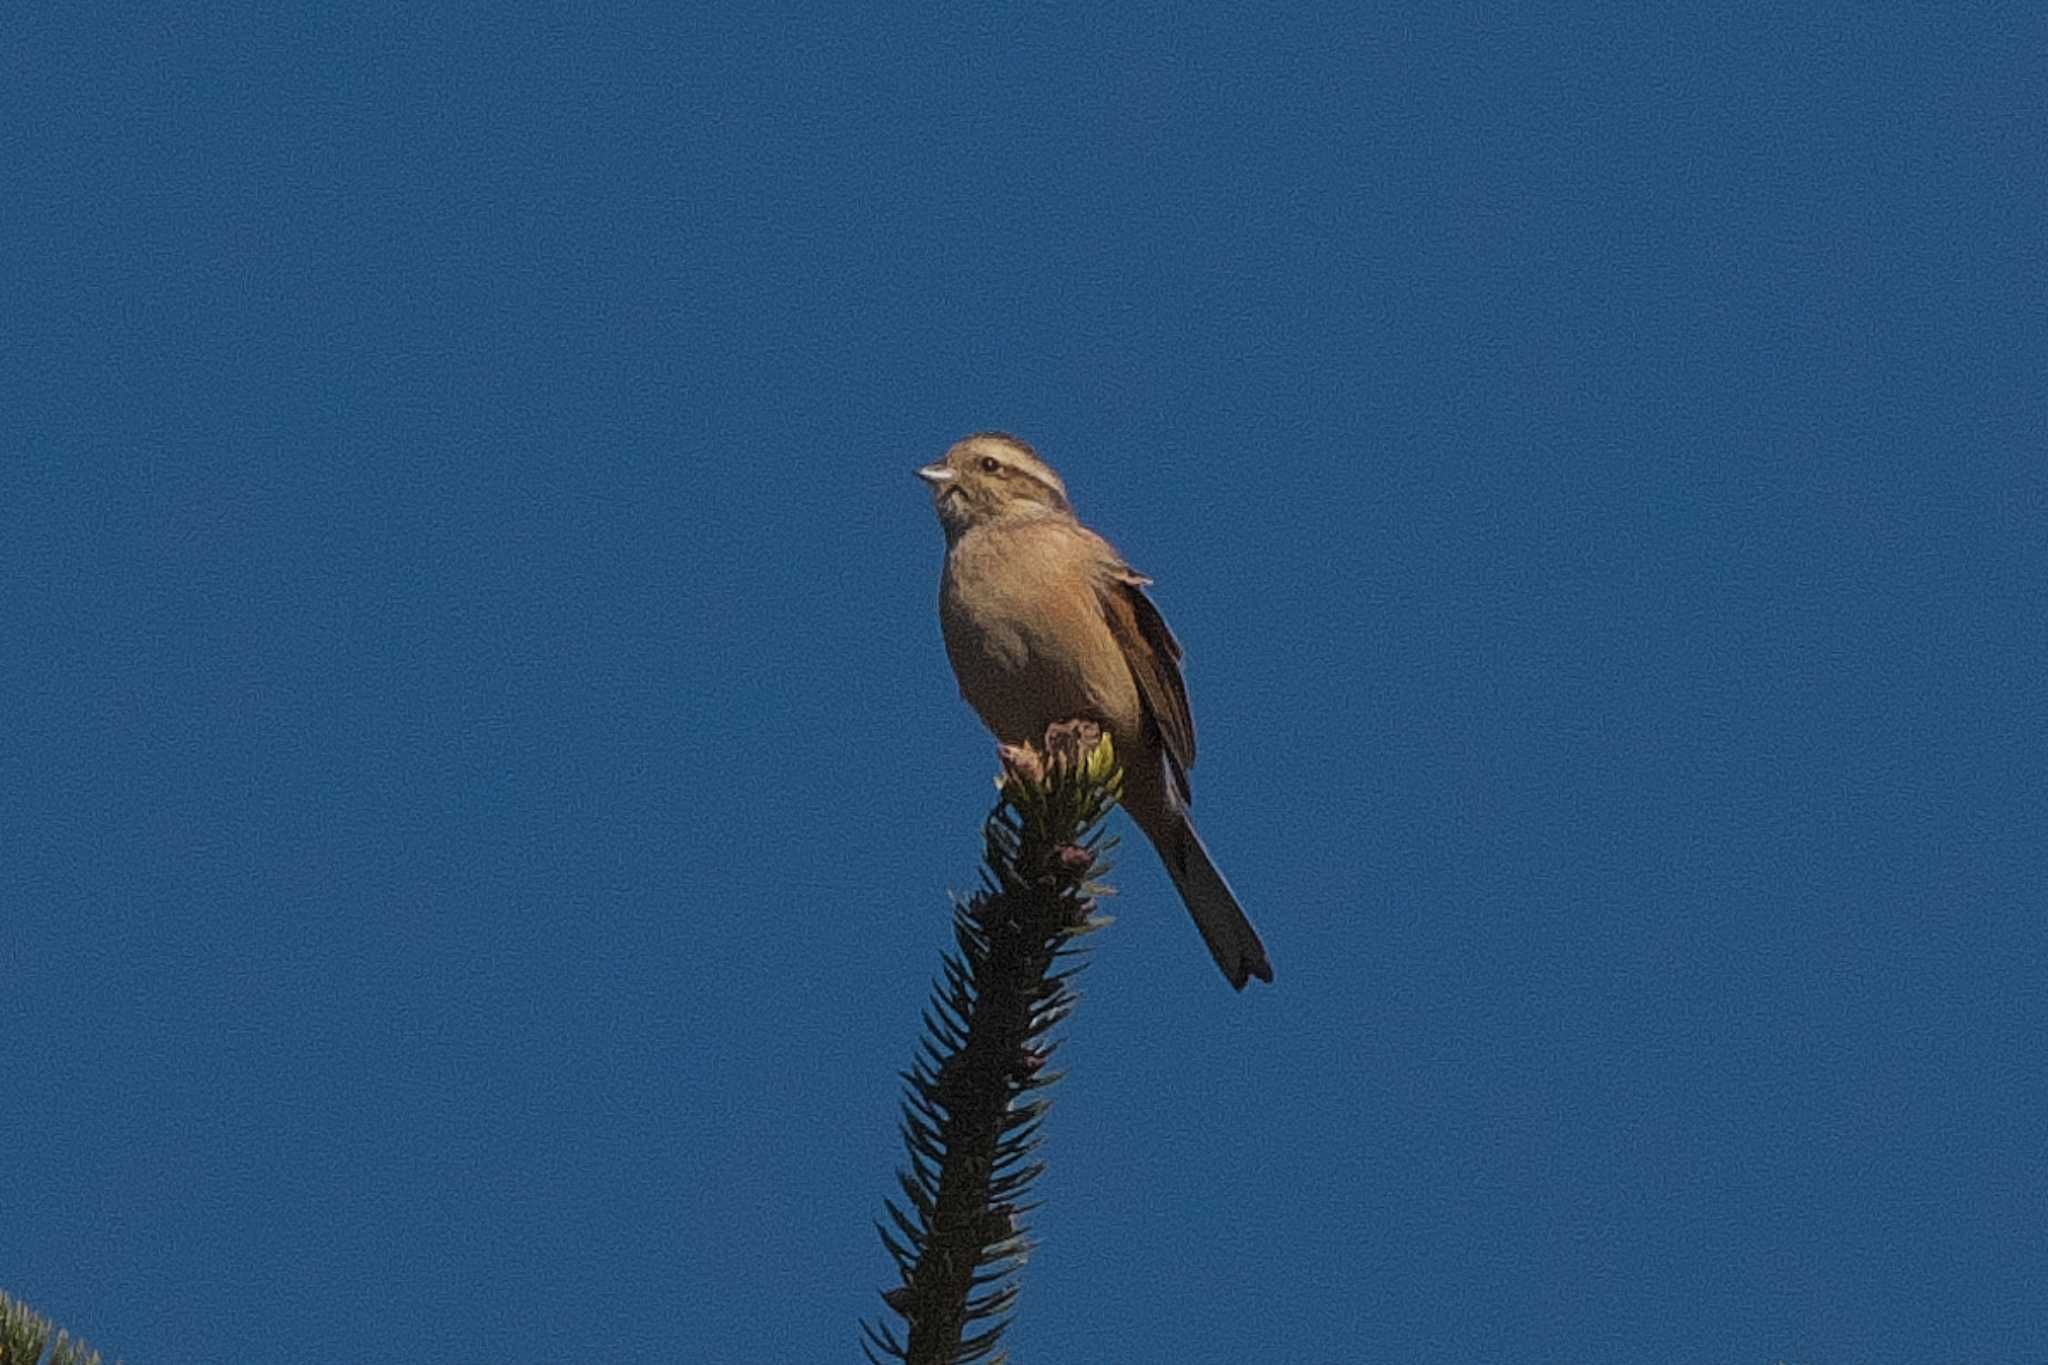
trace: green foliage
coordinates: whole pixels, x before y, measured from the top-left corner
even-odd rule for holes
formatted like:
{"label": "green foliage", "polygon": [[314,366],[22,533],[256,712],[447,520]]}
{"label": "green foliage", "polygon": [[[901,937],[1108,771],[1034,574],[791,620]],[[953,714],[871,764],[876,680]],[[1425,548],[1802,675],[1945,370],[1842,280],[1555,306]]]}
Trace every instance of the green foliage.
{"label": "green foliage", "polygon": [[888,1223],[877,1225],[902,1280],[882,1298],[908,1329],[901,1337],[890,1322],[862,1323],[868,1360],[897,1359],[920,1365],[1007,1359],[997,1348],[1018,1297],[1017,1275],[1033,1245],[1020,1219],[1034,1206],[1023,1198],[1044,1165],[1034,1158],[1048,1101],[1042,1092],[1059,1077],[1045,1066],[1058,1044],[1048,1036],[1077,1004],[1075,938],[1109,922],[1095,911],[1111,846],[1101,826],[1122,787],[1111,741],[1093,725],[1070,721],[1047,731],[1046,752],[1006,748],[999,801],[985,823],[984,890],[953,907],[954,950],[946,955],[927,1010],[920,1054],[906,1074],[901,1130],[910,1162],[897,1173],[905,1204],[887,1201]]}
{"label": "green foliage", "polygon": [[52,1324],[0,1289],[0,1365],[102,1365],[101,1355],[62,1331],[58,1331],[48,1356],[44,1356],[45,1347],[50,1344]]}

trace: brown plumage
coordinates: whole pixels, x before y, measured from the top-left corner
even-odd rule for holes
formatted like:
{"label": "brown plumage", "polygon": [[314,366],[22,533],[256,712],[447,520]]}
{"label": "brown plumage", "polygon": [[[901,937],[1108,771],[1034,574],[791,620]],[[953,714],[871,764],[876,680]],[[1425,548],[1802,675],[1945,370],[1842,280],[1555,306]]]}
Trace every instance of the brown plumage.
{"label": "brown plumage", "polygon": [[1090,718],[1109,729],[1125,771],[1124,807],[1157,850],[1219,967],[1238,990],[1253,976],[1271,982],[1272,968],[1258,935],[1196,833],[1187,811],[1196,741],[1178,643],[1144,590],[1150,583],[1074,516],[1061,479],[1027,444],[1003,433],[980,433],[957,443],[941,461],[917,471],[930,484],[948,546],[940,593],[941,630],[963,695],[1000,742],[1039,745],[1048,725],[1065,719]]}

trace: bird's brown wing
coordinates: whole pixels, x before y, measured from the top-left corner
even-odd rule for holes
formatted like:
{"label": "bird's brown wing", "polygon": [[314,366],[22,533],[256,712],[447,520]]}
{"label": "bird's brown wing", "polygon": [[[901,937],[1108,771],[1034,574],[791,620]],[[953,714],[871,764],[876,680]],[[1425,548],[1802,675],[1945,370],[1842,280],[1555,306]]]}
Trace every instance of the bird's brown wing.
{"label": "bird's brown wing", "polygon": [[1183,803],[1192,797],[1187,773],[1196,760],[1195,732],[1181,667],[1182,649],[1144,589],[1151,581],[1118,560],[1102,581],[1100,593],[1106,617],[1137,684],[1149,720],[1156,731]]}

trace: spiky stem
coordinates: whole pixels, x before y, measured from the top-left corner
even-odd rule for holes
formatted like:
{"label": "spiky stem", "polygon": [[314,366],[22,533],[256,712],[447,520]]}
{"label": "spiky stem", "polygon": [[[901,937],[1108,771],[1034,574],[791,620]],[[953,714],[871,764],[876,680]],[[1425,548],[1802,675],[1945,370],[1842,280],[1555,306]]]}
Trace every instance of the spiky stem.
{"label": "spiky stem", "polygon": [[[0,1365],[97,1365],[101,1365],[101,1355],[63,1331],[57,1331],[51,1344],[52,1323],[0,1289]],[[47,1344],[50,1354],[43,1355]]]}
{"label": "spiky stem", "polygon": [[923,1365],[1007,1358],[996,1352],[1018,1294],[1016,1275],[1032,1246],[1020,1218],[1031,1208],[1022,1197],[1044,1165],[1032,1159],[1048,1100],[1040,1093],[1058,1077],[1045,1064],[1058,1044],[1047,1035],[1078,1003],[1072,979],[1079,966],[1059,963],[1077,952],[1074,939],[1109,922],[1095,910],[1112,845],[1100,828],[1122,785],[1109,738],[1089,723],[1071,721],[1048,729],[1044,757],[1029,748],[1004,749],[999,801],[985,823],[984,889],[953,910],[955,944],[934,987],[921,1052],[905,1074],[902,1131],[910,1163],[898,1174],[907,1207],[888,1200],[889,1223],[877,1226],[901,1273],[901,1284],[882,1297],[908,1327],[907,1342],[888,1323],[863,1324],[869,1360],[887,1357]]}

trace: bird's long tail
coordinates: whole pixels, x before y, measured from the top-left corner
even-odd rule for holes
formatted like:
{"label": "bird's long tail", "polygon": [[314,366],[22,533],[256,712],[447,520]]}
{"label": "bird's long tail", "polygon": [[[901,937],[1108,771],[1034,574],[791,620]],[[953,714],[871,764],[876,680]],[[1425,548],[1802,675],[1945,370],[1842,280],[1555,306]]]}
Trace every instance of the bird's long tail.
{"label": "bird's long tail", "polygon": [[1264,945],[1225,878],[1214,863],[1185,811],[1174,811],[1157,832],[1146,830],[1213,957],[1233,988],[1242,990],[1251,976],[1270,983],[1274,975]]}

